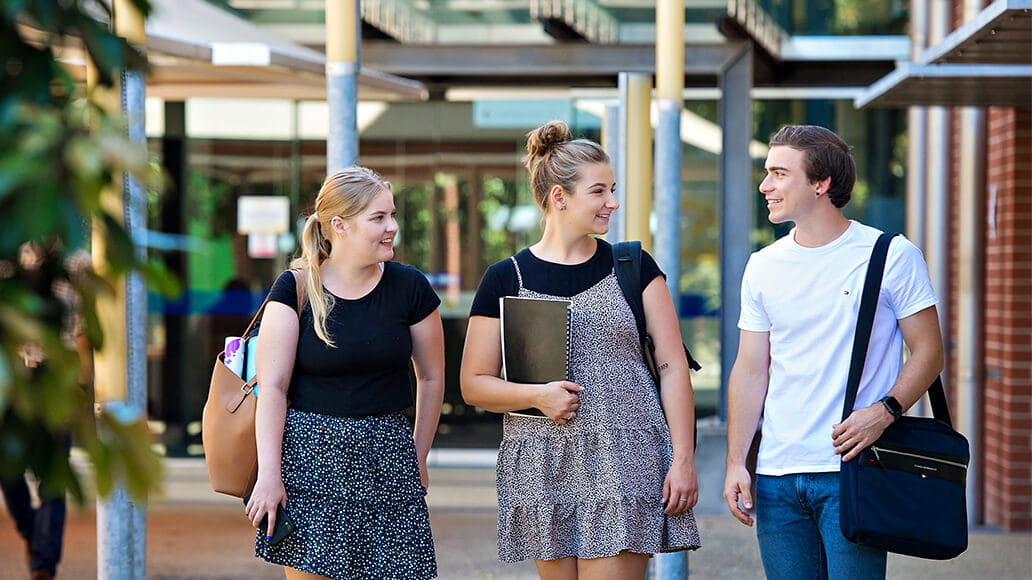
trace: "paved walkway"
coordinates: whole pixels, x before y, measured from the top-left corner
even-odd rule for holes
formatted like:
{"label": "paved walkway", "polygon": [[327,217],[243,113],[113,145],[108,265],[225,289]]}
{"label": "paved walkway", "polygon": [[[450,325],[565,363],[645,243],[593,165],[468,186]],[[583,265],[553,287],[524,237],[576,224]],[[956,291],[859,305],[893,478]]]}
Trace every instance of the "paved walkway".
{"label": "paved walkway", "polygon": [[[168,460],[165,497],[153,500],[148,513],[147,546],[147,570],[149,579],[282,579],[281,569],[253,558],[253,534],[238,500],[210,492],[201,460]],[[431,460],[431,488],[428,496],[441,578],[449,580],[502,579],[536,579],[533,563],[503,564],[496,560],[494,476],[489,453],[436,451]],[[704,432],[700,438],[701,499],[697,511],[704,547],[690,556],[690,572],[693,578],[732,579],[763,578],[753,530],[736,523],[725,511],[720,495],[723,457],[722,442]],[[968,552],[951,561],[939,562],[889,555],[889,577],[904,579],[1026,579],[1032,577],[1032,534],[973,531]],[[66,532],[66,548],[59,576],[64,578],[87,579],[96,577],[96,526],[92,504],[82,510],[71,509]],[[23,545],[5,511],[0,512],[0,580],[26,578]]]}

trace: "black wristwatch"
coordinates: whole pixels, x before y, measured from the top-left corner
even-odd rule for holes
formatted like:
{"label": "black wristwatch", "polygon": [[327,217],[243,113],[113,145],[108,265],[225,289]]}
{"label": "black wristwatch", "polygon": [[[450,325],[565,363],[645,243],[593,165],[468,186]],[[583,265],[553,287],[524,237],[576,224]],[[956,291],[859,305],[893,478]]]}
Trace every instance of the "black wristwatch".
{"label": "black wristwatch", "polygon": [[893,396],[884,396],[879,401],[893,417],[895,420],[900,418],[903,414],[903,409],[901,404]]}

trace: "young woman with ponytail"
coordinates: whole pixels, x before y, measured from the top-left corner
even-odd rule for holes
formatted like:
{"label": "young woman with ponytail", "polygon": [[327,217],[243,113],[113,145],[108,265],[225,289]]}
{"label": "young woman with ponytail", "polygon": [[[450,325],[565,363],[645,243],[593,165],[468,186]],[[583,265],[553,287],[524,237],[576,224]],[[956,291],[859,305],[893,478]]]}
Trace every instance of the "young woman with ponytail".
{"label": "young woman with ponytail", "polygon": [[[351,167],[328,176],[315,200],[315,211],[307,218],[301,238],[302,254],[290,266],[301,271],[306,301],[298,314],[295,276],[287,270],[275,281],[261,324],[256,357],[259,388],[256,427],[260,474],[245,513],[256,527],[267,515],[269,531],[274,529],[277,504],[285,507],[296,530],[274,546],[260,531],[256,541],[256,556],[285,567],[287,578],[389,578],[426,579],[436,577],[436,564],[425,496],[428,483],[426,460],[438,422],[443,396],[443,334],[438,298],[420,271],[392,261],[398,227],[390,184],[367,168]],[[415,367],[416,395],[413,402],[408,368],[410,358]],[[415,403],[414,429],[401,412]]]}
{"label": "young woman with ponytail", "polygon": [[[693,394],[672,300],[657,264],[646,252],[642,253],[643,298],[647,329],[655,341],[662,386],[660,397],[643,361],[634,317],[615,277],[611,245],[596,237],[608,232],[610,215],[619,208],[610,160],[599,144],[583,139],[571,140],[567,124],[553,120],[528,134],[527,161],[532,189],[545,218],[542,240],[486,271],[472,305],[460,375],[462,393],[467,402],[497,413],[537,407],[548,419],[505,414],[497,467],[499,556],[504,562],[534,559],[541,579],[644,579],[649,553],[699,548],[699,535],[691,509],[699,496],[693,449]],[[516,384],[499,379],[501,364],[499,298],[507,295],[572,301],[570,380],[539,384]]]}

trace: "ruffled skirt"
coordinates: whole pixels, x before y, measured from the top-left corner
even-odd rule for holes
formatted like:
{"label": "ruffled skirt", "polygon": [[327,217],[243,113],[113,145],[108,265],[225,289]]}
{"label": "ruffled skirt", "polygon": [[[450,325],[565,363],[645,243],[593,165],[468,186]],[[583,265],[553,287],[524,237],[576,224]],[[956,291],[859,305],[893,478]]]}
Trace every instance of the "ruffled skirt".
{"label": "ruffled skirt", "polygon": [[553,560],[566,557],[593,558],[613,556],[625,551],[647,554],[698,548],[701,541],[692,511],[675,516],[665,516],[662,501],[663,483],[671,462],[671,444],[665,423],[644,421],[642,428],[616,428],[578,418],[565,427],[548,420],[506,416],[497,469],[499,556],[501,560],[511,562],[529,559]]}
{"label": "ruffled skirt", "polygon": [[437,570],[424,489],[421,484],[411,428],[406,418],[400,413],[362,418],[341,418],[289,409],[287,415],[283,440],[282,475],[287,495],[287,510],[296,527],[292,534],[272,547],[259,532],[256,536],[256,556],[273,563],[337,579],[394,579],[417,580],[435,578]]}

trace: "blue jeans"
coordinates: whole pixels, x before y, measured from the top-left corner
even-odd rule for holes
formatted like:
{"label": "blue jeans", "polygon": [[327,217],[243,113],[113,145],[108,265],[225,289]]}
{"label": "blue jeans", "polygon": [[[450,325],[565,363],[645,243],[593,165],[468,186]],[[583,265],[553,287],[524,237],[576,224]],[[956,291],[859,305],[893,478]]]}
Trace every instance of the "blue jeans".
{"label": "blue jeans", "polygon": [[840,579],[861,580],[886,578],[886,552],[854,544],[843,537],[839,522],[839,473],[825,473],[806,473],[777,476],[758,475],[756,483],[756,521],[758,542],[766,576],[771,580],[820,579]]}

